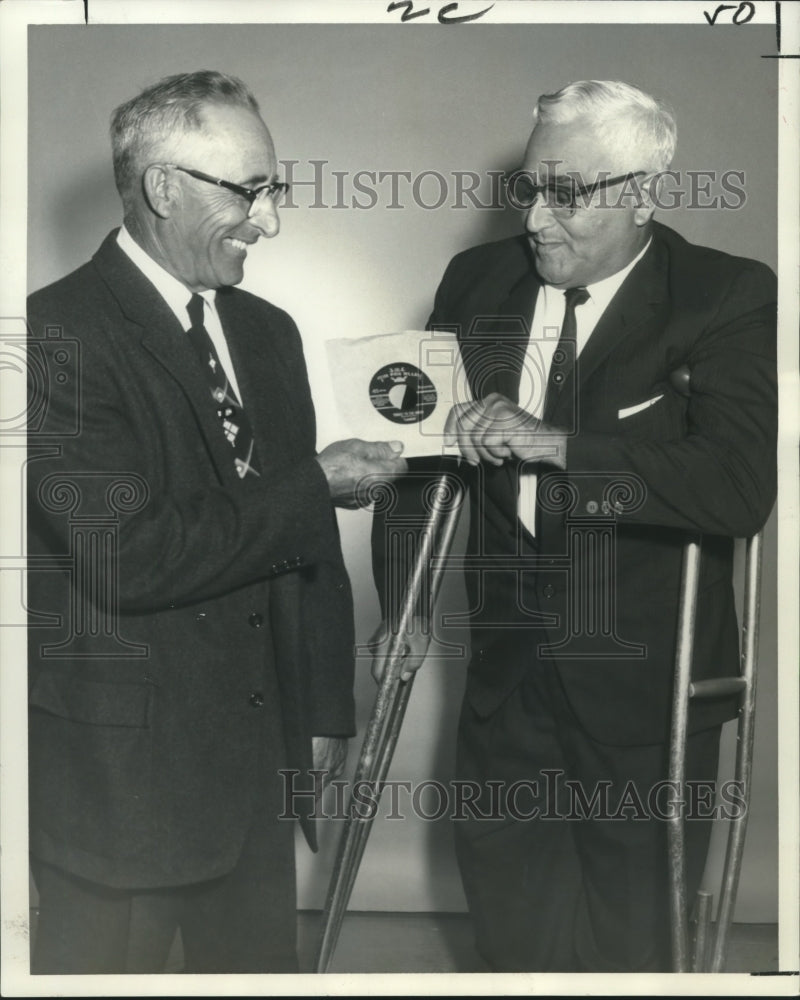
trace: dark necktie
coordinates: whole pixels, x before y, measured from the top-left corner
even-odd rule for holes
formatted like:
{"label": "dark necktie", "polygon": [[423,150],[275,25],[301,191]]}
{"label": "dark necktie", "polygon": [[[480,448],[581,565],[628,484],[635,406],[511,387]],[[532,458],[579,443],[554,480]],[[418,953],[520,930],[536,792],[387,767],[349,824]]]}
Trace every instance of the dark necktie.
{"label": "dark necktie", "polygon": [[544,412],[548,413],[548,404],[554,400],[574,366],[577,353],[577,338],[576,307],[586,302],[590,296],[587,289],[583,285],[565,290],[565,310],[558,342],[552,360],[550,371]]}
{"label": "dark necktie", "polygon": [[186,307],[191,323],[188,334],[202,367],[226,439],[232,447],[235,467],[239,478],[243,479],[248,475],[260,475],[254,466],[254,437],[247,415],[226,375],[204,323],[204,298],[195,292]]}

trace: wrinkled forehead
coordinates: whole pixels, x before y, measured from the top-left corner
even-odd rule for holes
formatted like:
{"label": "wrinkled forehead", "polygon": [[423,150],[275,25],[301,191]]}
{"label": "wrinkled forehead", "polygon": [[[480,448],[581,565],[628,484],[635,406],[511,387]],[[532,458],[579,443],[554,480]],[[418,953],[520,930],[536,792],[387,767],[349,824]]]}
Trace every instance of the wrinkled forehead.
{"label": "wrinkled forehead", "polygon": [[273,175],[276,167],[275,151],[271,136],[264,122],[257,113],[249,109],[231,105],[209,104],[203,108],[203,128],[180,137],[178,141],[179,155],[185,160],[189,158],[188,165],[225,178],[242,181],[247,179],[268,178]]}
{"label": "wrinkled forehead", "polygon": [[591,183],[599,177],[622,174],[631,169],[624,155],[614,141],[614,130],[600,129],[589,119],[583,118],[561,124],[551,123],[538,123],[532,132],[526,148],[523,164],[524,169],[537,177],[539,183],[551,183],[576,178],[586,183]]}

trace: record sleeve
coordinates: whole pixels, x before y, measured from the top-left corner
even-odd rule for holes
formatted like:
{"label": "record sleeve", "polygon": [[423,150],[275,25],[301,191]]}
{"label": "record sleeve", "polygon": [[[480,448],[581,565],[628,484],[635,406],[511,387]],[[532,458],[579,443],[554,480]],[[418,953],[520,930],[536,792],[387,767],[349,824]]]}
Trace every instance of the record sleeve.
{"label": "record sleeve", "polygon": [[[403,443],[405,457],[421,457],[458,452],[443,443],[444,424],[453,405],[471,399],[455,334],[448,332],[412,330],[366,337],[330,340],[325,344],[338,425],[337,438],[357,437],[367,440],[397,440]],[[335,440],[332,426],[325,435],[325,443]]]}

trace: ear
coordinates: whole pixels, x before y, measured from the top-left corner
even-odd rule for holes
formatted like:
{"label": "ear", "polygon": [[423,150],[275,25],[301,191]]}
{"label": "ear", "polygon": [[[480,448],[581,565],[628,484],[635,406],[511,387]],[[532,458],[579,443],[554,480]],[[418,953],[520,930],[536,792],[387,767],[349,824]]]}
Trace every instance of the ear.
{"label": "ear", "polygon": [[142,188],[146,202],[152,211],[161,218],[169,218],[180,201],[182,192],[180,187],[174,180],[165,166],[158,164],[152,164],[146,168],[142,178]]}
{"label": "ear", "polygon": [[638,182],[640,196],[640,202],[634,210],[634,220],[636,225],[640,227],[648,224],[653,216],[656,206],[657,187],[659,180],[659,174],[648,174]]}

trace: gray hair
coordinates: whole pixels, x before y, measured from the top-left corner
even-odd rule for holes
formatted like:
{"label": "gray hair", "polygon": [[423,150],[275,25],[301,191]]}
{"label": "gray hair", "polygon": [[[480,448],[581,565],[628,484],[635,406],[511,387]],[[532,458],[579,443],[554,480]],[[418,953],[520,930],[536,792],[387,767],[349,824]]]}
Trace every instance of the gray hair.
{"label": "gray hair", "polygon": [[130,209],[143,172],[155,148],[177,133],[202,132],[204,128],[203,107],[215,103],[243,107],[258,113],[260,108],[252,94],[242,81],[235,77],[214,71],[202,70],[169,76],[146,88],[138,95],[118,107],[112,114],[110,130],[115,182],[127,213]]}
{"label": "gray hair", "polygon": [[676,148],[676,124],[672,111],[662,102],[633,86],[624,82],[591,80],[573,82],[554,93],[540,96],[533,114],[534,124],[543,123],[563,124],[583,119],[608,146],[618,152],[627,162],[628,169],[666,170],[671,161]]}

